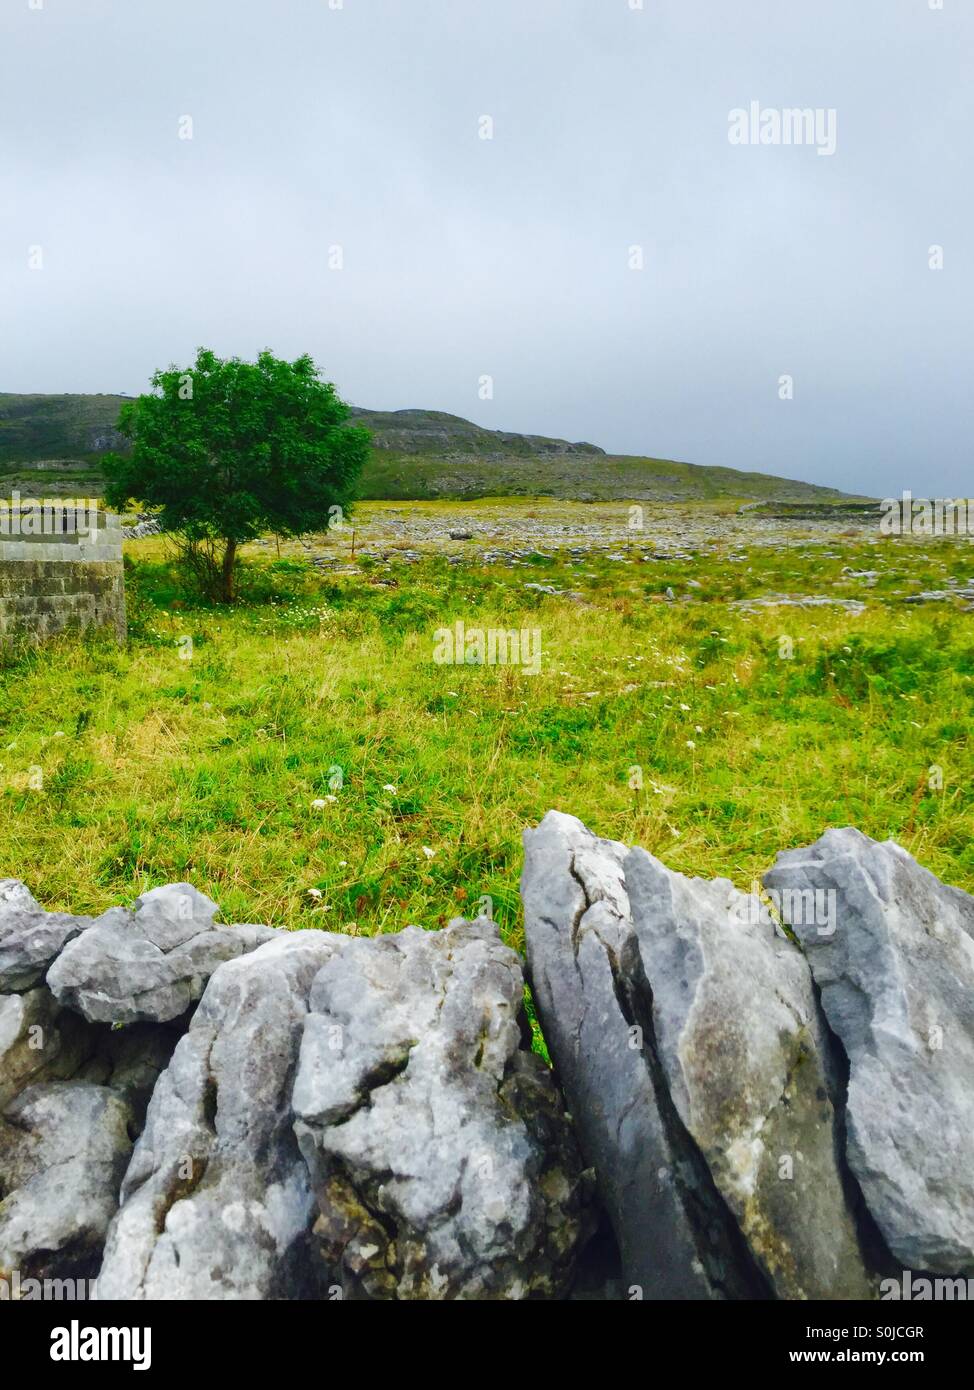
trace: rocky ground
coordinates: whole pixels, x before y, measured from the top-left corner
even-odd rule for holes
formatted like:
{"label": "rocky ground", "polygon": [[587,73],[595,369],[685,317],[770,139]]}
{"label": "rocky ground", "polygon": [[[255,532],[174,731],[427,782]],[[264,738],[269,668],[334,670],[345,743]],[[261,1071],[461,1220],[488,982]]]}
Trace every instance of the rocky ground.
{"label": "rocky ground", "polygon": [[[534,502],[492,499],[477,503],[363,503],[345,525],[331,533],[281,547],[284,554],[305,554],[322,565],[344,567],[366,558],[385,564],[413,563],[425,557],[445,556],[453,563],[513,565],[549,555],[580,562],[597,556],[617,563],[723,553],[728,547],[758,545],[777,549],[827,544],[829,540],[844,536],[875,537],[875,520],[858,517],[789,519],[761,515],[747,507],[679,507],[632,503],[576,504],[539,499]],[[274,548],[274,540],[262,540],[258,546]]]}
{"label": "rocky ground", "polygon": [[[862,591],[875,590],[874,599],[893,597],[911,603],[951,603],[974,606],[974,574],[945,574],[942,587],[926,587],[900,568],[901,557],[879,533],[876,515],[837,512],[834,516],[766,514],[752,504],[680,507],[632,503],[570,503],[541,499],[532,502],[491,500],[478,503],[363,503],[348,522],[332,532],[283,543],[264,538],[248,548],[251,552],[304,558],[322,572],[341,576],[370,575],[376,583],[401,567],[439,558],[461,569],[537,567],[547,562],[574,570],[687,562],[689,588],[701,588],[713,566],[742,565],[750,574],[749,557],[753,552],[766,563],[795,557],[794,577],[814,578],[814,570],[840,558],[854,561],[842,567],[842,577],[859,592],[853,597],[810,591],[758,593],[735,600],[743,610],[753,612],[762,607],[838,606],[853,614],[863,611]],[[943,545],[941,540],[905,539],[900,544],[923,551]],[[144,526],[131,532],[134,537],[151,534]],[[897,587],[897,578],[905,578],[910,588]],[[567,590],[548,587],[544,592],[563,593]],[[967,537],[951,542],[963,547]]]}

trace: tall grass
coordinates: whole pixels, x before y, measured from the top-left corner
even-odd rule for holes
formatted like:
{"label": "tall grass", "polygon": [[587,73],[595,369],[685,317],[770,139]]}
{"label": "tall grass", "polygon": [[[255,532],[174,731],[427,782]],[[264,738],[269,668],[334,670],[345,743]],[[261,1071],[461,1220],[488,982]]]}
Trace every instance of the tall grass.
{"label": "tall grass", "polygon": [[[974,888],[974,764],[970,736],[974,679],[973,618],[952,606],[910,607],[901,600],[917,586],[963,573],[967,549],[956,542],[871,546],[855,537],[805,549],[752,547],[740,561],[721,551],[696,558],[625,565],[593,557],[574,569],[557,559],[522,569],[449,567],[439,558],[394,570],[397,587],[382,587],[366,574],[329,579],[295,556],[249,559],[242,603],[230,610],[195,605],[152,541],[133,545],[129,569],[130,644],[122,651],[100,640],[65,639],[8,657],[0,678],[0,874],[23,878],[47,907],[93,913],[162,882],[187,878],[220,903],[225,919],[368,933],[442,924],[488,896],[507,940],[522,945],[518,895],[521,831],[552,807],[574,813],[602,835],[640,843],[679,871],[750,883],[782,848],[811,841],[828,825],[854,824],[873,837],[895,836],[935,872],[958,886]],[[432,632],[460,617],[468,627],[540,628],[544,653],[542,672],[533,678],[510,666],[434,665]],[[773,609],[749,616],[730,607],[731,599],[781,590],[865,598],[868,611]],[[528,592],[527,579],[581,591],[582,601]],[[842,570],[879,566],[881,579],[869,590]],[[781,656],[784,635],[795,655]]]}

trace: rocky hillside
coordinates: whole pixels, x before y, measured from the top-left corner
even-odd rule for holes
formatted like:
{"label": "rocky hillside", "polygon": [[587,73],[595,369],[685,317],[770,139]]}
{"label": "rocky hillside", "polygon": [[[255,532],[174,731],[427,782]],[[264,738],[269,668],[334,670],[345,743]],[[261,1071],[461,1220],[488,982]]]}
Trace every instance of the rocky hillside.
{"label": "rocky hillside", "polygon": [[[410,409],[390,412],[353,408],[352,421],[371,430],[373,453],[359,489],[364,499],[423,499],[529,495],[589,501],[625,498],[664,501],[725,498],[826,503],[848,496],[835,490],[775,476],[646,457],[609,455],[591,443],[488,430],[460,417],[441,412]],[[114,395],[0,395],[0,481],[3,487],[50,493],[97,492],[101,485],[98,456],[123,444],[114,427],[125,397]]]}
{"label": "rocky hillside", "polygon": [[370,430],[374,446],[382,451],[409,456],[432,455],[443,457],[480,457],[485,459],[565,457],[569,456],[604,457],[604,450],[585,442],[571,443],[560,439],[489,430],[457,416],[442,412],[408,409],[391,412],[384,412],[352,407],[352,422]]}
{"label": "rocky hillside", "polygon": [[592,443],[487,430],[457,416],[432,411],[410,410],[383,412],[355,409],[355,422],[365,425],[372,433],[374,453],[360,485],[365,499],[471,498],[489,496],[542,496],[587,501],[621,498],[663,501],[728,498],[827,503],[848,496],[832,489],[769,475],[647,457],[610,455]]}
{"label": "rocky hillside", "polygon": [[118,395],[21,395],[0,393],[0,463],[69,459],[80,461],[118,447],[123,441],[115,428],[120,408],[126,398]]}

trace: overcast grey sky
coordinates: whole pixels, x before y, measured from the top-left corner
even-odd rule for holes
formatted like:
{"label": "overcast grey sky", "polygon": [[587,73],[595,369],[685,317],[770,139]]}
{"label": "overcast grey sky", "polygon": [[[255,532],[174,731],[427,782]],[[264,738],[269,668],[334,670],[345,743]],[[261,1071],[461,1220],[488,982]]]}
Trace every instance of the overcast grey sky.
{"label": "overcast grey sky", "polygon": [[[206,0],[2,0],[0,18],[0,391],[141,391],[156,366],[190,361],[197,345],[249,357],[265,345],[288,357],[308,350],[351,402],[386,409],[416,406],[454,411],[488,426],[590,440],[610,450],[757,469],[873,493],[972,493],[974,0],[816,0],[610,0]],[[731,145],[729,112],[773,108],[835,109],[835,153],[820,155],[814,145]],[[930,246],[943,246],[943,270],[930,269]],[[793,400],[779,399],[782,376],[793,377]],[[642,247],[643,270],[630,269],[631,247]],[[481,377],[493,378],[493,399],[481,399]]]}

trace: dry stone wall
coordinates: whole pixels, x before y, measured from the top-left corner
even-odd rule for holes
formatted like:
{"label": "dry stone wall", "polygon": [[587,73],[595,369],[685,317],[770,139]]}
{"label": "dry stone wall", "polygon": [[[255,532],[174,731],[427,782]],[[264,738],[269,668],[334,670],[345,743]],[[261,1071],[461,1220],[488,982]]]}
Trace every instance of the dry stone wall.
{"label": "dry stone wall", "polygon": [[526,837],[522,887],[530,989],[554,1067],[532,1050],[522,962],[487,918],[370,937],[217,923],[218,906],[187,883],[159,887],[97,919],[46,912],[21,881],[0,880],[0,1288],[46,1279],[95,1279],[99,1299],[354,1299],[865,1300],[941,1283],[974,1291],[974,898],[941,883],[895,843],[878,844],[852,829],[827,831],[812,847],[780,854],[761,895],[675,873],[641,849],[598,838],[573,817],[552,811]]}

